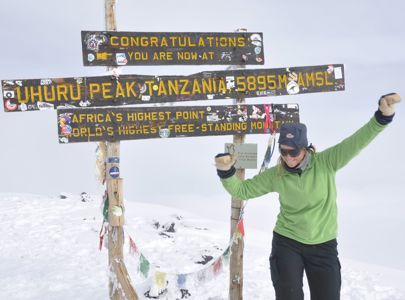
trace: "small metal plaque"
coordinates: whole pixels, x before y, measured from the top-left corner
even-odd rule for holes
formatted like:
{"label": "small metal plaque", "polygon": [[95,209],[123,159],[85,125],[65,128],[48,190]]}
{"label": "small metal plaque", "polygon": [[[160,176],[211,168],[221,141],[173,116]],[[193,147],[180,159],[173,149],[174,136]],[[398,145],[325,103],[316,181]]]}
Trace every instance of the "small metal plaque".
{"label": "small metal plaque", "polygon": [[257,144],[247,143],[249,144],[238,144],[226,143],[225,146],[225,152],[232,154],[236,153],[237,157],[236,163],[235,164],[235,168],[238,169],[257,169]]}

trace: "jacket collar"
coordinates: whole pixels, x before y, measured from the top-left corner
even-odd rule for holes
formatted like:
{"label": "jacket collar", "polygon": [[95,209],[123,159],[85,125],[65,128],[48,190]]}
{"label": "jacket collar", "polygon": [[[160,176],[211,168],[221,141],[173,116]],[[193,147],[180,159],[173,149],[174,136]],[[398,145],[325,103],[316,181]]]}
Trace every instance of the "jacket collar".
{"label": "jacket collar", "polygon": [[312,156],[310,152],[307,152],[305,156],[298,166],[294,168],[291,168],[283,162],[283,165],[286,171],[288,171],[288,173],[299,174],[299,175],[305,170],[311,167],[312,167],[311,160]]}

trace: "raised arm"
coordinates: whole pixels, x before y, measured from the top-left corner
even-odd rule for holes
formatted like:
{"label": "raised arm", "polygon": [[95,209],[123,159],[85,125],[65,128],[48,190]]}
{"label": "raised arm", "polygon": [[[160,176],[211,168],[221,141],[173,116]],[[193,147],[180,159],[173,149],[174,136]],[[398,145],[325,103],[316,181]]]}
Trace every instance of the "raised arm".
{"label": "raised arm", "polygon": [[332,169],[336,171],[343,167],[374,139],[386,126],[388,124],[392,121],[395,114],[395,104],[401,101],[401,99],[399,95],[395,93],[391,93],[381,97],[379,101],[379,108],[375,113],[371,120],[353,134],[338,144],[319,153],[319,158],[324,160],[330,167]]}

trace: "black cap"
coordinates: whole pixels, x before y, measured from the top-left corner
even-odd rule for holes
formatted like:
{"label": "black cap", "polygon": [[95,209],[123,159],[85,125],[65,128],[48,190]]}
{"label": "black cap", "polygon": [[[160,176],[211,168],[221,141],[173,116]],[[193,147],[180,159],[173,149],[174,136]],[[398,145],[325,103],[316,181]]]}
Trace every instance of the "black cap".
{"label": "black cap", "polygon": [[307,133],[307,129],[305,125],[306,124],[298,123],[292,123],[288,124],[284,124],[280,129],[280,136],[278,142],[280,144],[290,146],[299,149],[308,147]]}

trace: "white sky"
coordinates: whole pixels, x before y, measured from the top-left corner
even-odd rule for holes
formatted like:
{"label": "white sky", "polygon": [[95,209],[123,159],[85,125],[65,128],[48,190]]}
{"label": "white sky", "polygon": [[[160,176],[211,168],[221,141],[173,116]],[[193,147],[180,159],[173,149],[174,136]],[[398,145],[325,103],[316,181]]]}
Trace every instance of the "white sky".
{"label": "white sky", "polygon": [[[394,91],[405,95],[405,76],[402,70],[405,65],[405,22],[403,16],[405,3],[399,0],[373,1],[271,1],[267,0],[235,1],[208,0],[204,1],[174,0],[137,1],[119,0],[117,7],[118,31],[148,31],[233,32],[237,27],[264,33],[265,68],[340,63],[344,63],[346,68],[346,92],[278,97],[274,99],[262,98],[247,99],[247,103],[299,103],[302,122],[307,123],[309,139],[321,150],[338,142],[367,122],[374,112],[380,95]],[[341,251],[353,256],[405,269],[404,244],[397,235],[405,230],[405,205],[402,187],[405,181],[403,157],[405,120],[405,103],[400,103],[394,122],[374,142],[338,174],[339,204],[341,211]],[[42,0],[32,1],[15,0],[11,1],[0,0],[0,79],[33,79],[53,77],[97,76],[105,74],[106,67],[82,67],[80,30],[105,30],[103,0],[69,1]],[[218,181],[213,164],[213,155],[222,151],[225,143],[233,141],[231,136],[217,137],[130,141],[121,142],[121,175],[124,179],[126,200],[159,203],[191,210],[205,216],[225,220],[229,217],[229,198]],[[0,156],[2,160],[2,171],[0,175],[0,192],[23,192],[43,194],[57,194],[61,192],[79,192],[102,193],[103,189],[95,180],[94,169],[96,143],[58,144],[56,111],[16,113],[5,113],[0,109]],[[276,197],[264,197],[250,203],[247,209],[247,221],[253,226],[271,231],[275,220],[268,217],[277,214]],[[205,70],[222,70],[225,66],[162,66],[158,67],[124,67],[122,74],[185,75]],[[249,135],[245,142],[258,143],[260,162],[264,152],[268,136]],[[368,251],[366,245],[370,240],[370,234],[377,232],[372,243],[390,246],[390,256],[378,248]],[[248,170],[247,177],[253,176],[258,171]]]}

